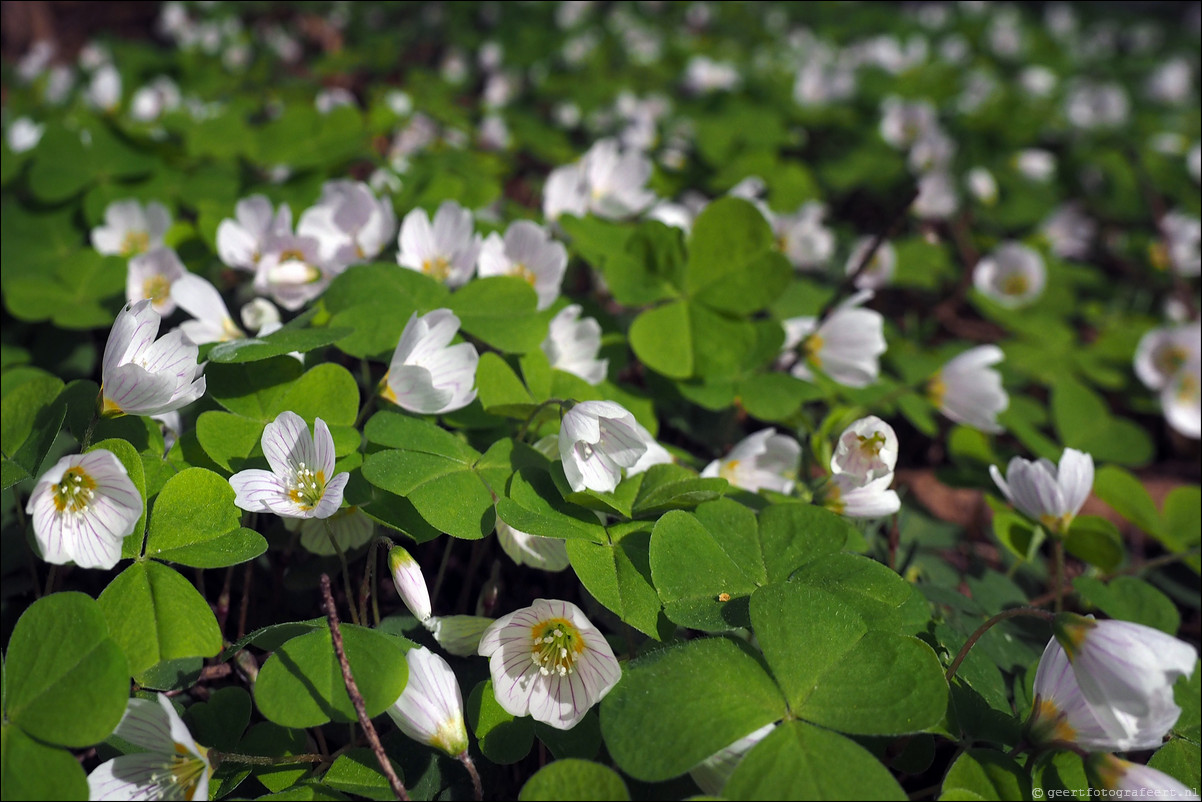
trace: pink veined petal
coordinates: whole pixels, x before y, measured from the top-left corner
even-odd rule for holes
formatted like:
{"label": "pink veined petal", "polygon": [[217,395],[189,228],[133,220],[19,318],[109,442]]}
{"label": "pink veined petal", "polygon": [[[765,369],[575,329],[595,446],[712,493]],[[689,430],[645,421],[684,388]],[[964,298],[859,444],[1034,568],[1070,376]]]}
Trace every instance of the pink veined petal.
{"label": "pink veined petal", "polygon": [[196,374],[198,350],[197,346],[186,338],[180,330],[176,329],[168,333],[142,351],[141,360],[146,369],[156,374],[174,376],[179,387],[191,381]]}
{"label": "pink veined petal", "polygon": [[[591,455],[585,456],[585,444],[577,444],[569,460],[564,460],[565,474],[568,474],[568,465],[571,464],[575,469],[574,473],[579,473],[583,487],[572,486],[577,492],[586,488],[599,492],[612,492],[616,487],[620,478],[620,471],[615,464],[599,451],[594,450]],[[571,475],[568,482],[571,484]]]}
{"label": "pink veined petal", "polygon": [[315,469],[323,471],[327,478],[333,475],[336,458],[334,451],[334,441],[328,425],[320,418],[315,418],[313,437],[313,465]]}
{"label": "pink veined petal", "polygon": [[408,364],[419,364],[424,365],[432,358],[450,344],[460,326],[460,319],[450,309],[436,309],[421,317],[425,330],[415,347],[411,349],[407,360]]}
{"label": "pink veined petal", "polygon": [[278,477],[283,479],[291,476],[297,464],[301,462],[311,465],[316,464],[312,438],[306,423],[299,415],[290,411],[283,411],[276,419],[265,426],[261,441],[262,449],[272,471]]}
{"label": "pink veined petal", "polygon": [[1014,502],[1013,496],[1009,485],[996,465],[990,465],[990,474],[997,486],[1009,502],[1013,504]]}
{"label": "pink veined petal", "polygon": [[576,443],[582,443],[594,444],[600,441],[601,435],[600,422],[597,415],[588,409],[581,409],[582,404],[578,404],[566,413],[562,419],[559,446],[562,456],[572,451]]}
{"label": "pink veined petal", "polygon": [[103,369],[105,376],[112,369],[134,358],[146,347],[153,342],[158,332],[161,319],[148,299],[124,307],[117,317],[106,344],[103,360]]}
{"label": "pink veined petal", "polygon": [[341,472],[328,480],[322,497],[312,511],[312,517],[320,519],[328,518],[338,511],[342,503],[346,484],[349,480],[349,472]]}
{"label": "pink veined petal", "polygon": [[406,215],[402,222],[399,239],[398,263],[405,267],[419,271],[423,268],[421,262],[438,257],[428,214],[422,209],[415,209]]}
{"label": "pink veined petal", "polygon": [[1062,455],[1059,468],[1058,481],[1061,488],[1066,511],[1074,515],[1078,513],[1088,498],[1092,488],[1094,476],[1094,467],[1091,455],[1067,447]]}
{"label": "pink veined petal", "polygon": [[126,711],[114,731],[114,735],[152,752],[174,753],[174,742],[172,734],[172,722],[159,701],[132,697],[127,703]]}
{"label": "pink veined petal", "polygon": [[449,257],[463,249],[469,242],[472,236],[473,221],[471,213],[454,201],[447,200],[440,205],[434,217],[432,235],[436,250],[439,254]]}
{"label": "pink veined petal", "polygon": [[97,800],[151,800],[172,798],[172,792],[175,787],[170,781],[171,756],[163,752],[146,752],[119,756],[98,766],[88,777],[89,798]]}
{"label": "pink veined petal", "polygon": [[282,479],[272,472],[259,469],[248,469],[239,472],[230,477],[229,481],[236,493],[234,504],[241,509],[257,512],[274,511],[273,505],[277,506],[288,498],[287,489]]}
{"label": "pink veined petal", "polygon": [[135,364],[123,364],[107,374],[102,388],[105,401],[110,402],[126,414],[138,415],[156,413],[164,410],[171,402],[176,390],[176,382],[174,377],[154,374]]}
{"label": "pink veined petal", "polygon": [[152,201],[147,204],[145,212],[146,230],[150,238],[152,245],[161,243],[163,237],[171,225],[171,216],[169,210],[162,204],[156,201]]}
{"label": "pink veined petal", "polygon": [[396,403],[404,409],[422,414],[438,414],[446,408],[453,398],[452,389],[435,388],[429,369],[414,365],[403,365],[398,368],[390,370],[387,379],[389,388],[396,397]]}

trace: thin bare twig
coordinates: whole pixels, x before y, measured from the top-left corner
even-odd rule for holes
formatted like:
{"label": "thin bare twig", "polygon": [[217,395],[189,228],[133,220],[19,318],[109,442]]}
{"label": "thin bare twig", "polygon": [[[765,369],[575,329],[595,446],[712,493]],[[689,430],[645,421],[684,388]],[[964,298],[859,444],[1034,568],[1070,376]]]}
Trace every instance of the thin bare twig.
{"label": "thin bare twig", "polygon": [[328,575],[323,573],[320,580],[327,617],[335,652],[339,662],[346,689],[354,707],[360,724],[368,740],[372,750],[397,799],[403,802],[409,802],[410,798],[403,784],[395,772],[370,719],[366,713],[365,703],[354,679],[345,651],[337,612]]}

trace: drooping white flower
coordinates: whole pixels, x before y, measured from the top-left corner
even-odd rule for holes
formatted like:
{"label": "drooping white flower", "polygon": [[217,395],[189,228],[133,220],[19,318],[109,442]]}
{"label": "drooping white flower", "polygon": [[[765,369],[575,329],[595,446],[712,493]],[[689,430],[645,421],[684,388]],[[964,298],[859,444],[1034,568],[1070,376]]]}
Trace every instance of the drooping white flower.
{"label": "drooping white flower", "polygon": [[380,253],[397,231],[396,215],[389,198],[377,198],[365,183],[346,180],[325,182],[319,201],[302,214],[297,224],[297,234],[312,237],[320,243],[321,259],[326,262],[349,265],[370,260]]}
{"label": "drooping white flower", "polygon": [[423,623],[439,645],[449,653],[461,657],[476,655],[483,634],[496,620],[491,618],[471,615],[453,615],[451,616],[432,616]]}
{"label": "drooping white flower", "polygon": [[14,153],[23,153],[36,147],[40,141],[45,128],[44,124],[38,124],[25,115],[13,120],[6,133],[6,140],[10,150]]}
{"label": "drooping white flower", "polygon": [[979,292],[1006,308],[1018,308],[1034,302],[1042,294],[1046,281],[1046,271],[1042,257],[1034,249],[1013,241],[1007,241],[998,246],[992,253],[978,261],[973,274],[974,285]]}
{"label": "drooping white flower", "polygon": [[480,235],[475,233],[472,213],[453,201],[445,201],[439,207],[432,222],[424,209],[414,209],[406,215],[401,225],[397,261],[403,267],[429,275],[453,288],[465,284],[475,271],[482,242]]}
{"label": "drooping white flower", "polygon": [[1141,339],[1134,355],[1134,368],[1137,376],[1146,387],[1153,390],[1163,390],[1191,359],[1202,357],[1202,324],[1196,321],[1191,324],[1149,330]]}
{"label": "drooping white flower", "polygon": [[206,386],[202,365],[197,364],[198,348],[180,330],[174,330],[155,341],[161,320],[149,299],[125,307],[118,315],[107,342],[102,362],[102,411],[105,416],[134,415],[154,415],[179,409],[204,395]]}
{"label": "drooping white flower", "polygon": [[846,474],[865,483],[885,475],[892,474],[898,457],[898,442],[896,434],[890,425],[876,416],[870,416],[855,421],[843,431],[838,440],[831,460],[830,469],[834,474]]}
{"label": "drooping white flower", "polygon": [[633,467],[649,448],[632,414],[618,403],[610,401],[585,401],[575,405],[563,416],[558,444],[565,474],[573,491],[592,490],[599,492],[612,492],[621,478],[621,469]]}
{"label": "drooping white flower", "polygon": [[1094,474],[1092,455],[1070,448],[1065,448],[1058,467],[1045,458],[1035,462],[1016,457],[1011,459],[1004,478],[996,466],[990,466],[990,473],[995,483],[1010,502],[1026,515],[1039,522],[1053,534],[1062,536],[1067,534],[1069,526],[1087,499],[1092,489]]}
{"label": "drooping white flower", "polygon": [[496,525],[497,539],[503,550],[516,564],[550,572],[557,572],[566,569],[570,563],[566,548],[565,542],[559,538],[532,535],[513,528],[499,519]]}
{"label": "drooping white flower", "polygon": [[1099,753],[1088,756],[1087,765],[1101,791],[1116,798],[1149,799],[1170,801],[1187,800],[1199,800],[1198,790],[1190,788],[1173,777],[1156,769],[1127,761],[1110,754]]}
{"label": "drooping white flower", "polygon": [[[1125,751],[1157,748],[1180,715],[1180,709],[1173,705],[1158,705],[1139,716],[1113,711],[1113,715],[1099,717],[1083,694],[1074,669],[1060,643],[1053,637],[1047,645],[1038,665],[1033,687],[1034,701],[1027,728],[1031,740],[1041,745],[1075,746],[1090,751]],[[1103,724],[1117,719],[1121,726]]]}
{"label": "drooping white flower", "polygon": [[407,550],[400,546],[393,546],[388,553],[388,562],[396,590],[406,606],[418,621],[425,623],[432,617],[432,606],[428,588],[420,566]]}
{"label": "drooping white flower", "polygon": [[163,245],[163,238],[171,223],[170,213],[164,205],[153,200],[144,206],[136,198],[111,202],[105,210],[105,224],[91,229],[90,238],[93,246],[100,254],[130,257]]}
{"label": "drooping white flower", "polygon": [[466,753],[469,743],[463,716],[463,705],[461,693],[455,674],[444,659],[422,646],[416,646],[405,653],[409,671],[408,681],[402,694],[387,711],[388,715],[407,736],[420,743],[437,748],[453,758]]}
{"label": "drooping white flower", "polygon": [[531,221],[519,220],[509,226],[503,238],[498,233],[492,233],[484,241],[479,254],[478,274],[482,277],[509,275],[520,277],[533,287],[538,297],[538,309],[547,309],[559,295],[568,259],[566,249],[562,243],[552,240],[546,230]]}
{"label": "drooping white flower", "polygon": [[1083,695],[1101,726],[1114,738],[1136,738],[1142,727],[1172,727],[1180,711],[1174,700],[1173,686],[1178,678],[1192,676],[1198,657],[1197,650],[1189,644],[1156,629],[1131,622],[1112,620],[1099,620],[1070,613],[1060,613],[1053,622],[1055,637],[1066,654]]}
{"label": "drooping white flower", "polygon": [[645,187],[652,171],[652,164],[649,158],[641,152],[633,149],[622,150],[616,139],[606,138],[596,142],[581,160],[581,170],[587,191],[587,210],[606,219],[621,219],[636,215],[648,208],[655,200],[655,195]]}
{"label": "drooping white flower", "polygon": [[1041,225],[1041,233],[1047,238],[1053,253],[1063,258],[1080,260],[1087,257],[1097,230],[1097,224],[1086,215],[1078,203],[1070,202],[1056,208]]}
{"label": "drooping white flower", "polygon": [[260,294],[269,296],[282,307],[290,311],[295,311],[322,294],[334,277],[343,271],[347,265],[324,260],[321,253],[321,244],[316,238],[285,233],[274,237],[266,243],[266,249],[261,255],[255,268],[254,289]]}
{"label": "drooping white flower", "polygon": [[[882,242],[864,269],[855,279],[855,288],[862,290],[875,290],[888,285],[891,281],[896,268],[896,251],[889,242]],[[845,268],[847,274],[852,275],[872,245],[873,237],[862,237],[856,243],[848,257]]]}
{"label": "drooping white flower", "polygon": [[127,275],[126,295],[128,303],[132,304],[145,299],[151,300],[153,309],[162,316],[169,316],[175,309],[176,303],[170,294],[175,282],[187,274],[186,269],[173,249],[161,246],[135,256],[129,260]]}
{"label": "drooping white flower", "polygon": [[338,546],[344,553],[360,547],[370,542],[374,531],[374,522],[358,506],[348,506],[339,509],[327,519],[307,518],[284,518],[284,526],[290,531],[300,531],[299,543],[309,553],[326,556],[333,556],[338,553],[330,539],[331,533]]}
{"label": "drooping white flower", "polygon": [[1202,222],[1178,211],[1170,211],[1162,217],[1160,224],[1168,254],[1169,263],[1174,271],[1181,275],[1190,277],[1197,276],[1202,272]]}
{"label": "drooping white flower", "polygon": [[605,379],[608,365],[608,359],[597,359],[601,343],[601,326],[594,318],[579,319],[583,308],[578,304],[573,304],[564,308],[551,320],[547,337],[541,346],[548,359],[551,367],[576,375],[592,385],[598,384]]}
{"label": "drooping white flower", "polygon": [[859,307],[873,296],[872,290],[862,290],[839,305],[820,325],[815,317],[792,318],[782,321],[786,332],[784,348],[787,352],[799,347],[802,355],[792,366],[791,374],[804,380],[812,378],[811,369],[819,369],[836,382],[851,387],[865,387],[875,382],[879,374],[879,357],[888,348],[883,333],[883,317],[874,310]]}
{"label": "drooping white flower", "polygon": [[64,457],[40,477],[30,496],[26,506],[43,559],[54,564],[73,562],[80,567],[110,569],[120,560],[123,539],[132,533],[142,513],[142,500],[124,465],[109,450],[97,449],[87,453]]}
{"label": "drooping white flower", "polygon": [[156,701],[132,697],[128,702],[126,710],[113,735],[145,750],[119,756],[100,765],[88,776],[89,798],[97,800],[204,800],[208,798],[208,787],[213,771],[206,748],[196,742],[166,696],[158,693]]}
{"label": "drooping white flower", "polygon": [[795,480],[801,453],[800,444],[793,438],[770,429],[765,429],[743,438],[724,458],[713,460],[701,473],[701,477],[718,477],[727,479],[732,485],[751,492],[767,489],[786,494],[791,493],[795,485]]}
{"label": "drooping white flower", "polygon": [[115,111],[120,104],[122,93],[122,78],[115,66],[110,63],[103,65],[92,74],[90,82],[84,93],[84,99],[89,106],[97,110],[108,113]]}
{"label": "drooping white flower", "polygon": [[322,418],[316,418],[312,434],[304,420],[294,412],[284,411],[272,422],[265,426],[261,441],[262,449],[271,470],[253,469],[243,470],[230,477],[229,482],[236,492],[235,505],[242,509],[255,512],[270,512],[283,517],[324,519],[332,516],[341,505],[349,472],[334,473],[335,460],[333,437]]}
{"label": "drooping white flower", "polygon": [[557,729],[566,730],[573,728],[594,704],[598,703],[617,683],[621,675],[621,669],[612,650],[602,635],[576,606],[567,601],[536,599],[531,606],[506,615],[490,626],[480,641],[479,654],[489,657],[494,692],[501,707],[514,716],[530,716]]}
{"label": "drooping white flower", "polygon": [[748,752],[775,729],[777,723],[769,723],[720,750],[689,771],[689,775],[702,791],[709,796],[720,797],[724,786]]}
{"label": "drooping white flower", "polygon": [[440,414],[460,409],[471,403],[476,398],[475,377],[479,354],[471,343],[449,344],[461,325],[458,317],[448,309],[436,309],[419,318],[414,312],[402,333],[391,360],[389,369],[381,383],[380,392],[384,398],[409,411],[421,414]]}
{"label": "drooping white flower", "polygon": [[827,210],[823,203],[812,201],[804,204],[794,214],[774,216],[773,226],[778,246],[796,269],[805,271],[818,270],[829,261],[835,250],[835,238],[833,232],[822,223]]}
{"label": "drooping white flower", "polygon": [[1202,439],[1202,363],[1195,353],[1161,391],[1162,410],[1169,425],[1181,435],[1194,439]]}
{"label": "drooping white flower", "polygon": [[894,479],[892,472],[864,483],[850,474],[835,474],[831,476],[822,500],[823,506],[847,517],[857,517],[874,518],[891,515],[900,509],[900,499],[896,492],[888,487]]}
{"label": "drooping white flower", "polygon": [[269,334],[281,327],[281,318],[278,308],[268,300],[264,298],[255,298],[245,303],[240,311],[240,319],[246,328],[260,335]]}
{"label": "drooping white flower", "polygon": [[235,209],[235,219],[226,218],[218,226],[216,237],[218,255],[225,264],[234,268],[255,271],[261,257],[274,239],[290,234],[292,229],[292,217],[290,207],[286,204],[281,204],[278,210],[274,210],[270,200],[262,195],[254,195],[237,202]]}
{"label": "drooping white flower", "polygon": [[945,364],[928,383],[927,390],[932,403],[949,419],[985,432],[998,433],[1004,430],[997,422],[997,416],[1009,406],[1009,398],[1002,386],[1001,376],[992,366],[1005,358],[1001,349],[993,345],[982,345],[962,353]]}

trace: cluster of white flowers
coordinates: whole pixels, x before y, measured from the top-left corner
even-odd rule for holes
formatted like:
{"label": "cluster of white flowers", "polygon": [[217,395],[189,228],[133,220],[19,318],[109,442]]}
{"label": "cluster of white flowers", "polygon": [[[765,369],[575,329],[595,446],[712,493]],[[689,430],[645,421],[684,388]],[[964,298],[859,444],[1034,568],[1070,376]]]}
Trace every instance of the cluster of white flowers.
{"label": "cluster of white flowers", "polygon": [[632,148],[623,149],[617,140],[606,138],[596,142],[579,162],[553,169],[546,182],[543,198],[543,215],[551,221],[564,214],[582,216],[589,212],[608,219],[622,219],[636,215],[650,207],[655,200],[655,195],[645,187],[652,171],[652,162],[641,152]]}
{"label": "cluster of white flowers", "polygon": [[910,168],[918,177],[918,193],[912,207],[915,214],[922,219],[947,219],[955,213],[959,205],[956,183],[950,174],[951,163],[956,151],[956,144],[940,125],[934,106],[929,101],[907,101],[891,96],[883,102],[880,132],[883,139],[896,148],[908,150],[908,161]]}
{"label": "cluster of white flowers", "polygon": [[1151,390],[1159,392],[1163,414],[1171,427],[1183,436],[1195,439],[1202,437],[1202,324],[1194,323],[1154,329],[1145,334],[1138,344],[1134,358],[1134,369],[1141,382]]}
{"label": "cluster of white flowers", "polygon": [[892,427],[878,417],[870,416],[856,421],[844,430],[837,441],[830,465],[831,472],[822,502],[826,507],[849,517],[881,517],[893,514],[900,509],[900,499],[896,492],[889,488],[893,481],[898,452],[898,440]]}

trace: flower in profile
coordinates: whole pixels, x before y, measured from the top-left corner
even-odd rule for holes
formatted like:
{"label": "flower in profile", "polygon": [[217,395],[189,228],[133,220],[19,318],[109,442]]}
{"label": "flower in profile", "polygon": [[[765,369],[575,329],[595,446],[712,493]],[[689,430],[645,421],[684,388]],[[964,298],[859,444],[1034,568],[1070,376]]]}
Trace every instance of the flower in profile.
{"label": "flower in profile", "polygon": [[1095,784],[1108,795],[1119,798],[1130,798],[1172,800],[1199,800],[1198,793],[1173,777],[1156,769],[1127,761],[1110,754],[1094,754],[1089,756],[1086,765],[1089,772],[1095,779]]}
{"label": "flower in profile", "polygon": [[564,540],[558,538],[533,535],[517,530],[498,519],[496,526],[497,539],[503,550],[517,565],[524,565],[540,570],[556,572],[566,569],[570,563]]}
{"label": "flower in profile", "polygon": [[777,725],[773,722],[763,726],[715,753],[689,771],[690,776],[704,793],[711,796],[720,797],[724,786],[748,752],[774,730]]}
{"label": "flower in profile", "polygon": [[645,187],[652,171],[652,162],[643,152],[633,149],[622,150],[616,139],[606,138],[596,142],[581,160],[581,168],[587,192],[588,210],[600,217],[611,219],[622,219],[638,214],[653,204],[656,196]]}
{"label": "flower in profile", "polygon": [[154,310],[161,316],[167,316],[174,312],[176,304],[171,295],[172,287],[176,281],[188,273],[173,248],[161,246],[135,256],[129,260],[127,275],[126,297],[128,303],[132,304],[145,299],[151,300]]}
{"label": "flower in profile", "polygon": [[206,748],[196,742],[166,696],[158,693],[156,701],[132,697],[128,702],[126,710],[113,735],[146,751],[121,755],[98,766],[88,777],[90,799],[121,800],[186,799],[206,800],[213,770]]}
{"label": "flower in profile", "polygon": [[867,482],[863,482],[848,474],[833,474],[824,491],[821,505],[846,517],[872,518],[888,516],[900,510],[900,499],[896,492],[889,487],[893,480],[894,474],[890,473]]}
{"label": "flower in profile", "polygon": [[870,416],[856,421],[846,428],[838,439],[830,466],[832,473],[849,475],[863,482],[868,482],[879,477],[892,474],[898,457],[898,440],[892,426],[875,416]]}
{"label": "flower in profile", "polygon": [[87,453],[63,457],[40,477],[30,496],[26,506],[43,559],[54,564],[73,562],[80,567],[110,569],[120,560],[123,539],[132,533],[143,512],[142,498],[123,464],[109,450],[97,449]]}
{"label": "flower in profile", "polygon": [[621,669],[609,645],[601,634],[575,605],[565,601],[536,599],[531,606],[503,616],[487,629],[480,641],[479,654],[489,658],[494,692],[501,707],[514,716],[530,716],[557,729],[566,730],[573,728],[594,704],[602,700],[620,679]]}
{"label": "flower in profile", "polygon": [[1197,650],[1189,644],[1159,630],[1131,622],[1112,620],[1099,620],[1070,613],[1060,613],[1053,622],[1055,638],[1066,654],[1083,696],[1103,729],[1114,738],[1149,737],[1141,730],[1163,727],[1167,730],[1175,723],[1180,711],[1174,700],[1173,687],[1178,678],[1192,676],[1198,657]]}
{"label": "flower in profile", "polygon": [[579,319],[583,308],[578,304],[572,304],[561,310],[550,322],[548,334],[541,347],[547,357],[551,367],[576,375],[592,385],[596,385],[605,379],[608,365],[608,359],[597,359],[601,344],[601,326],[594,318]]}
{"label": "flower in profile", "polygon": [[407,550],[400,546],[393,546],[388,553],[388,562],[396,590],[406,606],[418,621],[425,623],[432,617],[432,605],[425,579],[420,566]]}
{"label": "flower in profile", "polygon": [[83,94],[85,100],[90,107],[108,113],[114,112],[120,105],[122,93],[122,81],[120,73],[114,65],[109,63],[101,66],[92,74],[90,82]]}
{"label": "flower in profile", "polygon": [[806,271],[818,270],[834,255],[835,239],[833,232],[822,223],[827,210],[824,204],[812,200],[802,205],[794,214],[773,216],[773,227],[779,248],[796,269]]}
{"label": "flower in profile", "polygon": [[94,248],[103,255],[133,256],[163,245],[165,233],[171,225],[171,214],[164,205],[155,201],[150,202],[144,207],[136,198],[111,202],[104,212],[104,224],[91,230],[90,239]]}
{"label": "flower in profile", "polygon": [[257,512],[270,512],[283,517],[324,519],[332,516],[341,505],[349,472],[334,474],[335,459],[333,439],[328,427],[321,418],[316,418],[312,435],[304,420],[294,412],[284,411],[265,427],[261,441],[263,451],[271,470],[251,469],[241,471],[230,477],[229,482],[236,492],[235,505],[242,509]]}
{"label": "flower in profile", "polygon": [[993,345],[982,345],[969,350],[955,357],[943,366],[928,382],[927,391],[930,400],[949,419],[985,432],[998,433],[1004,430],[997,422],[997,416],[1008,407],[1009,398],[1002,386],[1001,375],[991,366],[1005,358],[1001,349]]}
{"label": "flower in profile", "polygon": [[153,415],[180,409],[203,395],[206,387],[202,366],[197,364],[198,348],[180,330],[174,330],[155,341],[162,318],[153,309],[151,300],[147,299],[125,307],[118,315],[105,348],[102,371],[102,413],[109,418],[124,415]]}
{"label": "flower in profile", "polygon": [[174,282],[170,290],[172,301],[194,318],[183,323],[179,327],[187,338],[198,345],[242,339],[248,336],[233,320],[218,290],[207,280],[195,274],[187,273]]}
{"label": "flower in profile", "polygon": [[584,173],[579,162],[556,168],[549,174],[543,188],[543,214],[547,220],[554,221],[564,214],[581,217],[587,212],[589,196]]}
{"label": "flower in profile", "polygon": [[482,277],[505,275],[517,276],[530,284],[538,295],[538,309],[547,309],[559,295],[568,259],[566,250],[562,243],[552,240],[546,230],[531,221],[519,220],[509,226],[503,238],[498,233],[492,233],[484,241],[479,254],[478,274]]}
{"label": "flower in profile", "polygon": [[471,403],[476,398],[475,377],[479,354],[471,343],[449,344],[459,328],[459,318],[448,309],[436,309],[420,317],[413,313],[404,330],[392,357],[389,369],[381,383],[380,392],[385,399],[411,412],[422,414],[440,414],[460,409]]}
{"label": "flower in profile", "polygon": [[1202,362],[1194,354],[1161,391],[1162,410],[1169,425],[1181,435],[1194,439],[1202,438]]}
{"label": "flower in profile", "polygon": [[1011,458],[1005,479],[995,465],[990,467],[990,473],[995,483],[1009,501],[1027,516],[1037,521],[1053,535],[1062,536],[1067,534],[1069,526],[1087,499],[1092,489],[1094,474],[1092,455],[1067,447],[1063,453],[1058,467],[1046,459],[1033,462],[1017,457]]}
{"label": "flower in profile", "polygon": [[654,438],[648,430],[636,421],[636,429],[647,448],[646,452],[626,471],[628,477],[644,472],[656,465],[663,464],[670,464],[676,461],[674,456]]}
{"label": "flower in profile", "polygon": [[1002,244],[993,252],[979,261],[974,269],[973,280],[976,289],[991,300],[1007,308],[1018,308],[1034,302],[1042,294],[1046,281],[1046,271],[1043,260],[1033,248],[1011,241]]}
{"label": "flower in profile", "polygon": [[230,267],[251,271],[255,271],[261,257],[269,248],[271,241],[278,237],[290,234],[292,230],[292,217],[290,208],[285,202],[275,211],[270,200],[262,195],[253,195],[239,201],[235,208],[235,219],[225,218],[218,226],[216,237],[217,250],[221,261]]}
{"label": "flower in profile", "polygon": [[432,616],[422,623],[442,648],[452,655],[463,657],[476,655],[483,634],[496,620],[491,618],[472,615],[454,615],[450,616]]}
{"label": "flower in profile", "polygon": [[482,243],[480,235],[475,234],[472,213],[453,201],[444,201],[438,209],[432,223],[425,209],[414,209],[406,215],[401,225],[397,261],[403,267],[424,273],[453,288],[465,284],[475,271]]}
{"label": "flower in profile", "polygon": [[369,260],[379,254],[395,234],[397,226],[395,212],[389,198],[378,199],[366,183],[344,180],[325,182],[320,199],[302,214],[298,222],[297,231],[299,235],[312,237],[320,243],[321,259],[326,262],[348,265]]}
{"label": "flower in profile", "polygon": [[406,656],[409,672],[408,681],[402,694],[387,711],[388,715],[407,736],[420,743],[437,748],[451,757],[458,757],[466,752],[469,744],[463,716],[463,703],[460,689],[453,671],[444,659],[421,645],[408,650]]}
{"label": "flower in profile", "polygon": [[875,382],[879,374],[879,356],[888,348],[883,333],[883,318],[877,311],[859,307],[874,296],[872,290],[862,290],[842,303],[822,322],[813,317],[798,317],[782,321],[786,331],[784,348],[787,352],[799,346],[802,356],[792,365],[791,374],[806,381],[812,379],[811,368],[820,370],[837,383],[854,388],[866,387]]}
{"label": "flower in profile", "polygon": [[612,492],[621,478],[621,468],[632,468],[649,449],[633,415],[618,403],[610,401],[585,401],[575,405],[563,416],[558,444],[565,475],[573,491],[593,490],[599,492]]}
{"label": "flower in profile", "polygon": [[1059,745],[1070,748],[1074,745],[1090,751],[1124,751],[1157,748],[1179,717],[1180,709],[1174,704],[1157,704],[1141,716],[1115,711],[1099,716],[1083,694],[1075,672],[1064,649],[1056,639],[1051,638],[1038,664],[1033,687],[1034,700],[1027,726],[1028,737],[1035,743],[1046,746]]}
{"label": "flower in profile", "polygon": [[[862,290],[874,290],[888,285],[891,281],[896,268],[896,252],[890,243],[882,242],[866,266],[855,279],[856,288]],[[848,258],[845,269],[848,276],[854,272],[872,245],[873,237],[863,237],[857,241]]]}
{"label": "flower in profile", "polygon": [[1134,359],[1134,368],[1137,376],[1146,387],[1153,390],[1161,390],[1169,384],[1177,373],[1182,370],[1191,359],[1202,355],[1202,324],[1195,322],[1191,324],[1149,330],[1141,339],[1137,347]]}
{"label": "flower in profile", "polygon": [[734,486],[752,492],[767,489],[786,494],[793,491],[801,451],[799,443],[792,437],[778,433],[772,429],[765,429],[746,437],[734,446],[724,458],[714,460],[700,473],[703,478],[724,478]]}

